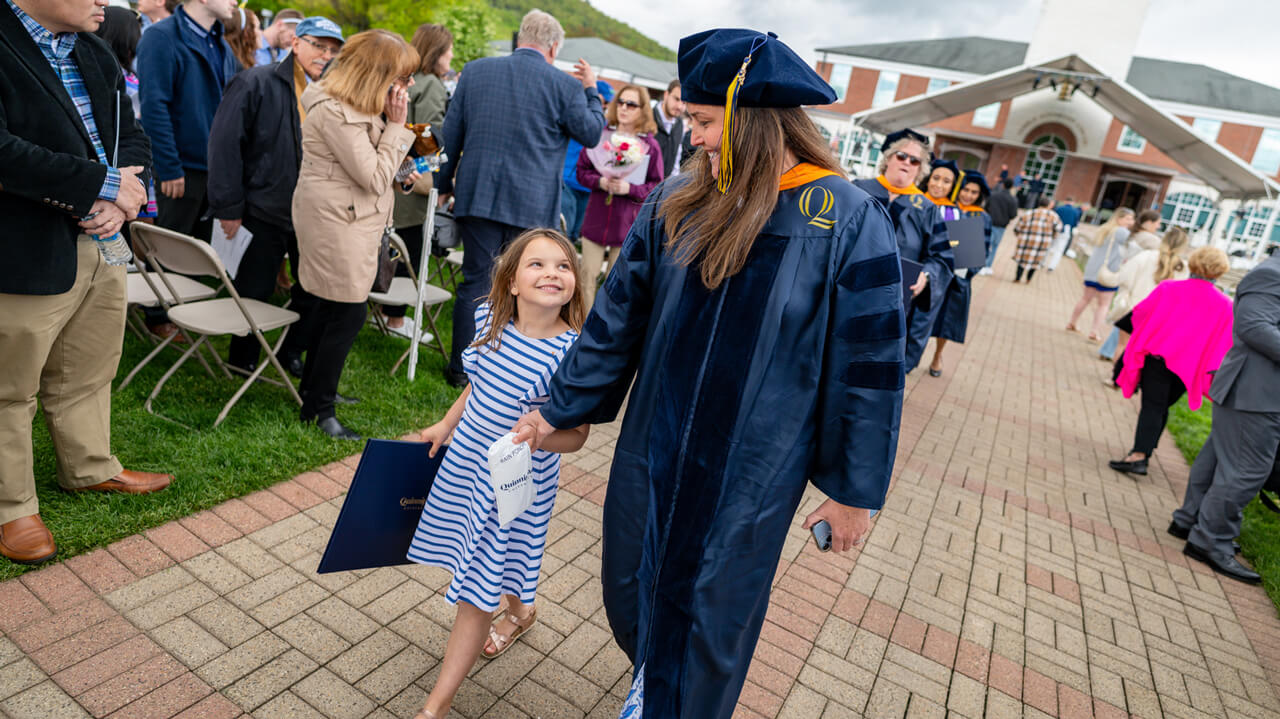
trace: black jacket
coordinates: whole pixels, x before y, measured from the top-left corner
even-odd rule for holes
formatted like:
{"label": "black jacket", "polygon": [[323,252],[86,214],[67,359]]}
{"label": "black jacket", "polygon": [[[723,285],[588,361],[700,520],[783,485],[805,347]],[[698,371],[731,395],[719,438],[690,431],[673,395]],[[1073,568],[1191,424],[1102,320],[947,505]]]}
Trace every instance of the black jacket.
{"label": "black jacket", "polygon": [[[678,152],[682,145],[684,134],[683,118],[676,118],[672,124],[670,132],[665,131],[663,122],[659,107],[655,106],[652,110],[653,117],[657,127],[655,137],[662,152],[663,160],[663,177],[669,177],[672,172]],[[681,159],[687,159],[688,154],[684,154]]]}
{"label": "black jacket", "polygon": [[1004,228],[1016,217],[1018,209],[1018,202],[1006,189],[1000,187],[991,194],[986,207],[993,226]]}
{"label": "black jacket", "polygon": [[[84,124],[57,75],[7,3],[0,7],[0,219],[0,257],[0,293],[35,295],[62,294],[72,287],[76,274],[76,240],[80,232],[77,218],[89,213],[105,180],[107,167],[99,163]],[[86,85],[108,162],[117,167],[151,165],[150,145],[136,121],[116,59],[104,42],[91,33],[79,33],[72,54]],[[113,155],[118,131],[118,157]]]}
{"label": "black jacket", "polygon": [[301,130],[293,79],[294,61],[291,56],[281,62],[240,72],[230,82],[214,117],[208,144],[209,169],[208,198],[213,217],[220,219],[243,219],[246,215],[279,227],[292,229],[291,204],[301,162]]}

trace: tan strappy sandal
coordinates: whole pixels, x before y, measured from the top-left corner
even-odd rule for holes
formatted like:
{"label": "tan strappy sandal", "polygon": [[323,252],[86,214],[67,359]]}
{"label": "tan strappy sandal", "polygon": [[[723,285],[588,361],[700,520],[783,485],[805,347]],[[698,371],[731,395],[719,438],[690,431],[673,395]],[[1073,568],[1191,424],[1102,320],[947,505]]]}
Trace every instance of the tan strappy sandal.
{"label": "tan strappy sandal", "polygon": [[536,608],[534,606],[524,618],[518,618],[509,610],[495,621],[501,621],[503,617],[507,618],[516,628],[508,634],[500,634],[495,630],[496,623],[490,627],[489,640],[496,649],[493,653],[489,653],[487,645],[482,651],[482,656],[487,659],[493,659],[499,656],[536,623]]}

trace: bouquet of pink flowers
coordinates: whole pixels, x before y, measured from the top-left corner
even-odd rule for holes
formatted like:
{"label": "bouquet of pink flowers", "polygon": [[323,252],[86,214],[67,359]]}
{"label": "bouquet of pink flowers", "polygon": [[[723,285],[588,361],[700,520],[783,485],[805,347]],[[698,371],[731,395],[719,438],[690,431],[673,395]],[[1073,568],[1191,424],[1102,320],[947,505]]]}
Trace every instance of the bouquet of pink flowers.
{"label": "bouquet of pink flowers", "polygon": [[[626,179],[632,184],[643,184],[648,165],[648,144],[634,136],[619,132],[615,132],[606,136],[597,146],[587,149],[588,159],[600,174],[611,179]],[[606,199],[606,204],[611,203],[612,193]]]}

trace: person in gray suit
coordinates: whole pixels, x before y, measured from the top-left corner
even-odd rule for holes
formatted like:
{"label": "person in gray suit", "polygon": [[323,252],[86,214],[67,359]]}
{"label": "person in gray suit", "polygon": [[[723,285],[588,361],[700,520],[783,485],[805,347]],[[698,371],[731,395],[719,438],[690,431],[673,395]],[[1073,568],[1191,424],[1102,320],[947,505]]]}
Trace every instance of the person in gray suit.
{"label": "person in gray suit", "polygon": [[1174,512],[1168,533],[1188,541],[1183,553],[1210,565],[1215,571],[1238,580],[1256,584],[1262,578],[1235,559],[1234,539],[1239,535],[1243,508],[1259,491],[1273,473],[1280,472],[1280,348],[1280,253],[1265,261],[1243,278],[1237,288],[1233,325],[1234,343],[1215,375],[1209,394],[1214,400],[1212,432],[1192,467],[1183,506]]}
{"label": "person in gray suit", "polygon": [[488,295],[494,259],[509,242],[529,228],[559,226],[562,169],[569,138],[594,148],[606,124],[593,68],[580,58],[571,76],[552,65],[563,43],[564,29],[552,15],[533,9],[521,21],[516,50],[508,56],[474,60],[465,66],[445,118],[443,136],[447,159],[437,176],[442,202],[452,192],[457,233],[464,247],[463,280],[458,286],[454,305],[451,356],[444,378],[456,388],[467,384],[460,354],[475,339],[474,315],[479,299]]}

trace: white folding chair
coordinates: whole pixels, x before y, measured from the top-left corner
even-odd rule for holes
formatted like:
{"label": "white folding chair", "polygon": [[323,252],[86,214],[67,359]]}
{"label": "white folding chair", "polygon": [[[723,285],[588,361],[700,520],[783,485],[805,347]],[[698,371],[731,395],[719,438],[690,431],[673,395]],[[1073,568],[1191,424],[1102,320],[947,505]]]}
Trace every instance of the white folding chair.
{"label": "white folding chair", "polygon": [[[395,276],[387,292],[381,293],[370,292],[369,299],[373,317],[380,330],[386,334],[400,335],[389,328],[377,305],[401,306],[412,307],[417,303],[420,286],[418,276],[402,239],[393,231],[391,238],[393,248],[398,254],[398,259],[408,270],[410,277]],[[450,300],[453,295],[443,288],[430,284],[423,277],[422,288],[424,299],[422,318],[414,317],[414,321],[425,322],[431,331],[423,334],[422,342],[437,349],[447,361],[448,354],[443,345],[432,309]],[[408,355],[407,349],[392,367],[391,374],[395,374]]]}
{"label": "white folding chair", "polygon": [[[145,366],[167,346],[152,334],[147,328],[140,309],[160,307],[167,311],[172,305],[207,299],[216,296],[220,288],[211,287],[187,276],[171,272],[162,277],[160,273],[148,270],[148,265],[140,253],[135,253],[127,275],[127,325],[139,338],[156,346],[128,373],[115,391],[123,390]],[[202,354],[196,354],[197,359],[211,376],[215,376]]]}
{"label": "white folding chair", "polygon": [[[134,242],[147,257],[163,284],[172,290],[172,274],[214,277],[229,296],[175,304],[168,311],[170,320],[192,338],[191,345],[161,377],[143,406],[148,412],[163,417],[152,409],[152,404],[165,384],[184,363],[203,346],[208,347],[228,380],[233,378],[232,368],[239,374],[248,374],[246,379],[222,408],[213,425],[217,427],[250,386],[259,380],[287,388],[295,401],[301,406],[302,400],[277,358],[277,352],[284,341],[290,326],[300,318],[297,312],[254,299],[242,298],[236,290],[219,258],[209,245],[187,235],[150,225],[134,226]],[[251,372],[229,367],[209,343],[209,337],[224,335],[246,336],[255,335],[267,359]],[[277,329],[283,329],[274,348],[268,343],[262,333]],[[281,382],[261,376],[268,364],[274,368]],[[172,340],[172,336],[160,344],[162,348]]]}

